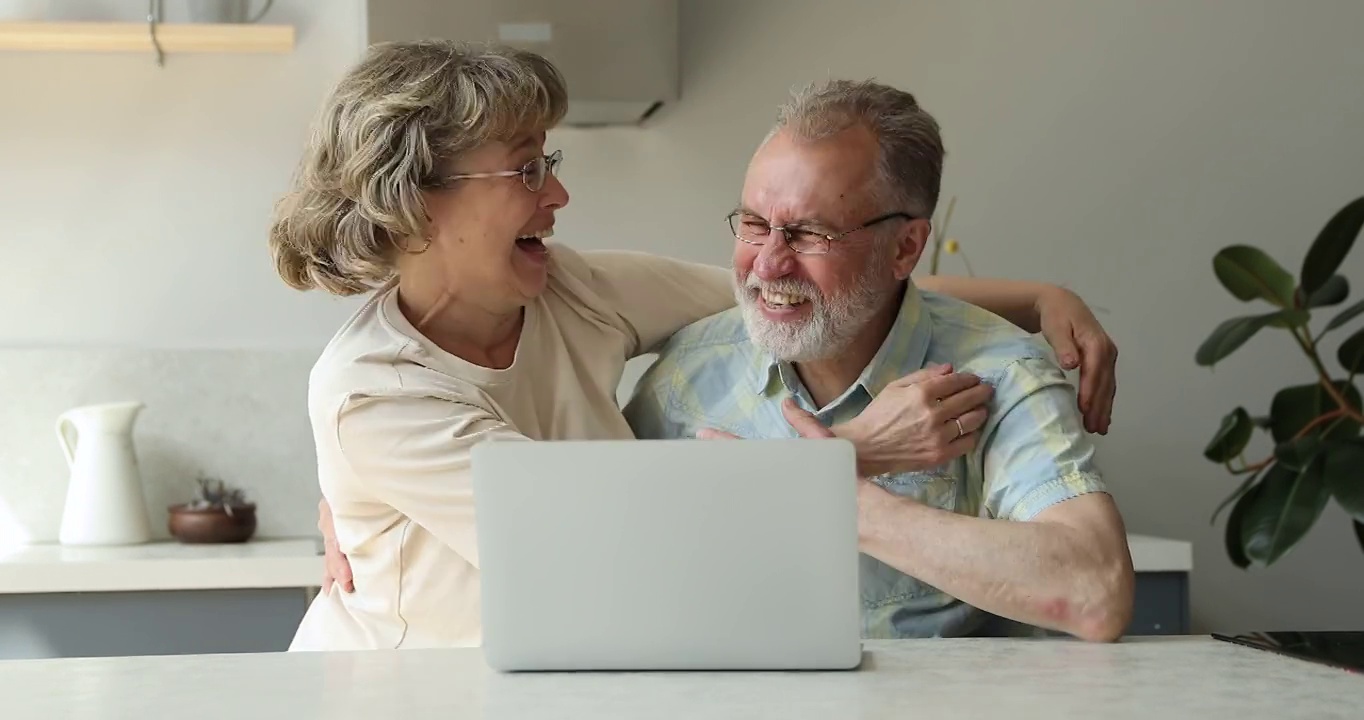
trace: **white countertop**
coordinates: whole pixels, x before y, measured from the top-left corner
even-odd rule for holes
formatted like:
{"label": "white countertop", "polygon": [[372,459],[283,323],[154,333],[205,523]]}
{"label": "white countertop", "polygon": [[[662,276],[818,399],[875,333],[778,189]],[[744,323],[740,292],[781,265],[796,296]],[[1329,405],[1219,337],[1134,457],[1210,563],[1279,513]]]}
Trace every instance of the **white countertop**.
{"label": "white countertop", "polygon": [[72,547],[57,545],[32,545],[0,550],[0,594],[256,588],[304,588],[319,585],[323,568],[320,541],[309,538],[289,539],[262,539],[236,544],[182,544],[174,541],[110,547]]}
{"label": "white countertop", "polygon": [[6,720],[102,719],[108,718],[224,720],[392,718],[656,720],[662,718],[778,718],[785,720],[869,718],[995,718],[1216,719],[1359,718],[1364,696],[1364,676],[1201,637],[1138,638],[1107,646],[1062,639],[946,639],[867,642],[862,669],[841,672],[495,673],[487,668],[478,649],[70,659],[0,662],[0,691]]}
{"label": "white countertop", "polygon": [[[261,539],[239,544],[207,545],[184,545],[177,542],[161,542],[119,547],[67,547],[59,545],[31,545],[0,551],[0,594],[254,588],[307,588],[319,585],[323,569],[319,540],[312,538]],[[1188,571],[1193,567],[1191,543],[1137,535],[1128,535],[1132,556],[1137,572]]]}
{"label": "white countertop", "polygon": [[1137,572],[1191,572],[1193,566],[1192,543],[1187,541],[1167,539],[1129,533],[1128,540],[1134,567]]}

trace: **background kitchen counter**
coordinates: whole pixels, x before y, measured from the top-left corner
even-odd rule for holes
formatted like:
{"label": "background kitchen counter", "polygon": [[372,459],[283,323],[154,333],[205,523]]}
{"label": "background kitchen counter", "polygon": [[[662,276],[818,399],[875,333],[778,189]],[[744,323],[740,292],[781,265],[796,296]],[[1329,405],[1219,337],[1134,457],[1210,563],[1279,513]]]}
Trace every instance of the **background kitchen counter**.
{"label": "background kitchen counter", "polygon": [[285,539],[260,539],[241,544],[185,545],[173,541],[116,547],[21,546],[0,552],[0,659],[248,652],[286,650],[322,576],[321,542],[312,538]]}
{"label": "background kitchen counter", "polygon": [[321,542],[313,538],[259,539],[239,544],[189,545],[171,541],[117,547],[70,547],[53,544],[22,546],[0,552],[0,594],[123,592],[286,588],[299,589],[317,586],[322,575]]}
{"label": "background kitchen counter", "polygon": [[[46,543],[0,550],[0,659],[276,651],[286,649],[322,577],[321,542],[316,538],[280,538],[225,545],[184,545],[171,541],[119,547],[68,547]],[[1133,562],[1138,573],[1137,610],[1130,632],[1135,635],[1188,633],[1188,576],[1192,568],[1192,548],[1189,542],[1129,534]]]}

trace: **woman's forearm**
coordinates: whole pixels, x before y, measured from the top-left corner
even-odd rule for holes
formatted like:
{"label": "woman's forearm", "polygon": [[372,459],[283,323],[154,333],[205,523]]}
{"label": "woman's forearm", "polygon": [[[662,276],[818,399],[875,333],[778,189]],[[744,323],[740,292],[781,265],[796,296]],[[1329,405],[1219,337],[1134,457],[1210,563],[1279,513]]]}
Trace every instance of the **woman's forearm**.
{"label": "woman's forearm", "polygon": [[950,296],[993,312],[1030,333],[1040,332],[1041,324],[1038,309],[1040,298],[1048,292],[1056,290],[1056,286],[1040,283],[1000,279],[934,275],[914,279],[915,285],[921,289]]}

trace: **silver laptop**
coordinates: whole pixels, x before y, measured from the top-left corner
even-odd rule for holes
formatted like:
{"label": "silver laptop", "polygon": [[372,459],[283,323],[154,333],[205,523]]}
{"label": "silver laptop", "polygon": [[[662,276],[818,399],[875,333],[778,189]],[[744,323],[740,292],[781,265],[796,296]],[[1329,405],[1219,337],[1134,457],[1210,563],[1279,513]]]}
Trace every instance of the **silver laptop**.
{"label": "silver laptop", "polygon": [[505,671],[562,670],[779,670],[856,668],[861,660],[855,461],[852,445],[843,440],[742,440],[490,442],[475,446],[472,456],[482,592],[483,655],[491,668]]}

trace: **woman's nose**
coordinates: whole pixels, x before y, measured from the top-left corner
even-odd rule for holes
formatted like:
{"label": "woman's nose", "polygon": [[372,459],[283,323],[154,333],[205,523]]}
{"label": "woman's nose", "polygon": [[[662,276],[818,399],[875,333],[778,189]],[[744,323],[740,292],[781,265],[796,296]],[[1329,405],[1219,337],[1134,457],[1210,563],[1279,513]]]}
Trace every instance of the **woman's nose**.
{"label": "woman's nose", "polygon": [[541,192],[541,207],[547,209],[559,209],[567,205],[569,201],[569,195],[563,183],[553,174],[547,174]]}

